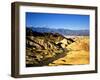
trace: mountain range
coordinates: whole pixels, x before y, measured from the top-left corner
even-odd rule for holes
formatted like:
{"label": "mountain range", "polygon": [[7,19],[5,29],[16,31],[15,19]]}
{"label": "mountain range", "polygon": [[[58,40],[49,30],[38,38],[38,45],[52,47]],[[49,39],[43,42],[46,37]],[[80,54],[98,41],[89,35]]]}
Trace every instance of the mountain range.
{"label": "mountain range", "polygon": [[60,29],[56,29],[41,27],[43,28],[39,27],[26,27],[32,29],[32,31],[43,33],[57,33],[67,36],[89,36],[89,30],[77,30],[63,29],[64,28]]}

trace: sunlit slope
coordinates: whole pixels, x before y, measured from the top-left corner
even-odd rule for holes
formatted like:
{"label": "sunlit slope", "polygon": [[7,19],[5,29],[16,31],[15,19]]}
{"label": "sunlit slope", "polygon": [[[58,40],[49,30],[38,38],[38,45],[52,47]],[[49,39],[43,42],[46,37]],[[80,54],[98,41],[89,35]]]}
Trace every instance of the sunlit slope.
{"label": "sunlit slope", "polygon": [[78,37],[74,37],[75,42],[74,42],[66,47],[68,51],[66,54],[67,55],[63,57],[56,60],[49,64],[49,66],[63,65],[72,65],[85,64],[89,64],[89,37],[87,36],[76,36]]}

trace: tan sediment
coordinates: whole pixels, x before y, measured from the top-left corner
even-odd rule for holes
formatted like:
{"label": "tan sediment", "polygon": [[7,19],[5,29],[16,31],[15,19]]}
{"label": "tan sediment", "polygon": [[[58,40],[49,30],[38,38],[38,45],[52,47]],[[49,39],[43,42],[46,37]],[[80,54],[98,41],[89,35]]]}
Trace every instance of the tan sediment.
{"label": "tan sediment", "polygon": [[49,64],[49,66],[65,65],[70,65],[68,64],[74,65],[85,64],[89,64],[89,37],[88,37],[82,36],[84,37],[77,37],[76,41],[75,42],[71,44],[66,47],[69,51],[65,54],[67,55],[62,58],[60,58],[56,60]]}

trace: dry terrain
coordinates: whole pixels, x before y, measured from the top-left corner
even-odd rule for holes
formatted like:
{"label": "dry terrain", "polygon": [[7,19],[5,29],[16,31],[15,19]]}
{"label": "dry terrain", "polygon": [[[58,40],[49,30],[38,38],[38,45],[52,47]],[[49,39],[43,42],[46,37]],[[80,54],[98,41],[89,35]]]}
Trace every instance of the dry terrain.
{"label": "dry terrain", "polygon": [[87,36],[78,36],[73,39],[76,41],[66,47],[68,51],[66,54],[67,55],[63,57],[56,60],[49,64],[49,66],[65,65],[72,65],[85,64],[89,64],[89,37]]}
{"label": "dry terrain", "polygon": [[33,30],[29,28],[29,30],[27,27],[26,31],[27,35],[26,33],[26,67],[43,66],[49,66],[66,65],[74,65],[83,64],[81,65],[85,64],[89,64],[89,36],[64,36],[58,33],[44,33],[32,31]]}

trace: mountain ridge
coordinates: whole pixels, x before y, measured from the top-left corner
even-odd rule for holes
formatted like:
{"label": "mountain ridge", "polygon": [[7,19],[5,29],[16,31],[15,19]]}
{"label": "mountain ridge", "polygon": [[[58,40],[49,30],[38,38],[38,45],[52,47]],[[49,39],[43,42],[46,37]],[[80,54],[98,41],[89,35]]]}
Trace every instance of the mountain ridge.
{"label": "mountain ridge", "polygon": [[74,36],[89,36],[89,30],[74,30],[59,28],[61,29],[55,29],[42,27],[26,27],[32,29],[34,31],[44,33],[50,32],[51,33],[58,33],[63,35]]}

